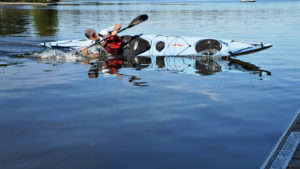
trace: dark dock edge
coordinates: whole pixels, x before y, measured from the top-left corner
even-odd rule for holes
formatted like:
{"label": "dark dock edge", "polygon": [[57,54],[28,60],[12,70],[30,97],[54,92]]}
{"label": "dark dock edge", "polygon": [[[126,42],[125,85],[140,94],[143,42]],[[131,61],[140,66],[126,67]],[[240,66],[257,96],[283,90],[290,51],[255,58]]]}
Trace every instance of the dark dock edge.
{"label": "dark dock edge", "polygon": [[[287,168],[290,164],[297,149],[299,150],[300,134],[299,126],[300,122],[300,110],[298,110],[298,111],[276,144],[273,149],[270,153],[261,167],[261,169],[278,168],[282,169]],[[296,166],[299,167],[300,169],[300,166]]]}

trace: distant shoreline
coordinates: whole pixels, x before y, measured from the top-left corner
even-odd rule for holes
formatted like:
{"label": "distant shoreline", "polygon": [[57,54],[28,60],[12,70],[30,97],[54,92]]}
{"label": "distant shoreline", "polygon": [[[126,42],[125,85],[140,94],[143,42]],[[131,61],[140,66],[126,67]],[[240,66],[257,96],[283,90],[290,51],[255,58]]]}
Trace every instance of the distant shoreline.
{"label": "distant shoreline", "polygon": [[0,2],[0,5],[38,5],[45,6],[52,5],[55,3],[45,3],[37,2],[39,3],[31,2]]}

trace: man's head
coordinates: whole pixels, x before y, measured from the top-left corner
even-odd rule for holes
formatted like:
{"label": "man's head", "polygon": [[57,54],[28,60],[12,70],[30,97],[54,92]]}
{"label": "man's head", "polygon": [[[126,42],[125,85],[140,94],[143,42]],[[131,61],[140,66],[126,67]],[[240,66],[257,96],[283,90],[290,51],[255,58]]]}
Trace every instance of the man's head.
{"label": "man's head", "polygon": [[85,35],[86,37],[91,40],[97,40],[98,38],[98,37],[95,30],[90,28],[88,28],[87,30],[86,28]]}

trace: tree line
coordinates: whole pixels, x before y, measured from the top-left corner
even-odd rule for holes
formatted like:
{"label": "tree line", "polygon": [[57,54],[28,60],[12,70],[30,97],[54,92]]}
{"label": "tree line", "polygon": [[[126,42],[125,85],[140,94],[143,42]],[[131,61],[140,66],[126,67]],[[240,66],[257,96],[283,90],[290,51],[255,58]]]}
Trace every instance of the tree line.
{"label": "tree line", "polygon": [[43,3],[47,3],[56,2],[60,0],[0,0],[0,2],[30,2]]}

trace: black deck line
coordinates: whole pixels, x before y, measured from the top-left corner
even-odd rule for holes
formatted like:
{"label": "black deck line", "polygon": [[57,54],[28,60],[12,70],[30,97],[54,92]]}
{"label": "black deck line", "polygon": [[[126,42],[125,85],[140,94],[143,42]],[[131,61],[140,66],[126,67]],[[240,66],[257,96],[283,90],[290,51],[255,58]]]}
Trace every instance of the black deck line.
{"label": "black deck line", "polygon": [[231,54],[231,56],[237,56],[249,54],[264,50],[269,48],[273,46],[272,44],[271,46],[263,47],[259,49],[254,50],[247,52],[245,52],[237,54]]}

